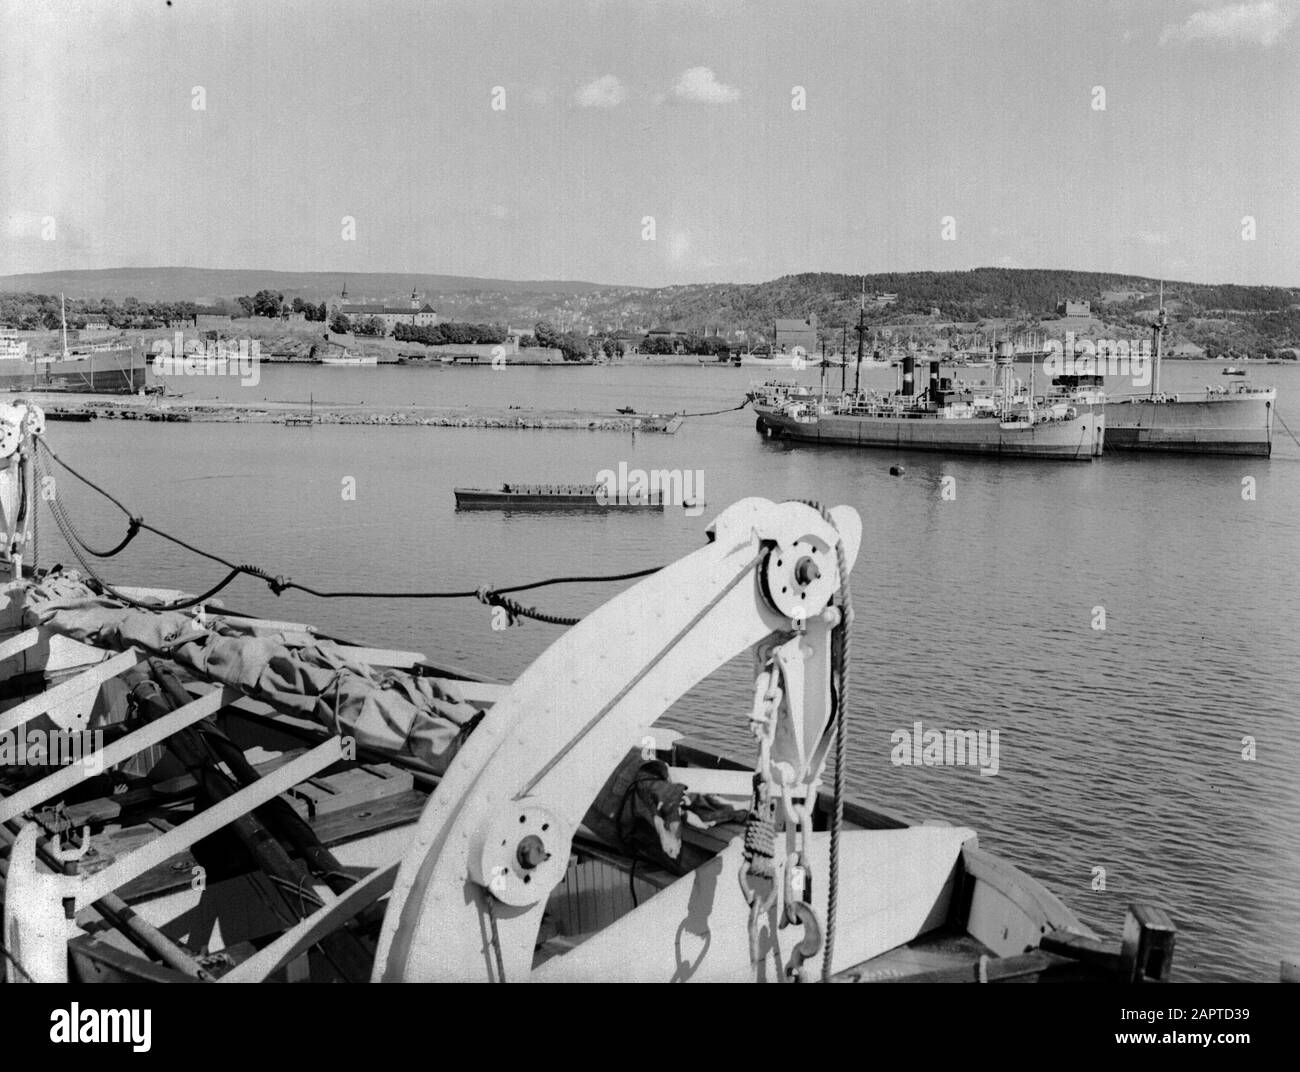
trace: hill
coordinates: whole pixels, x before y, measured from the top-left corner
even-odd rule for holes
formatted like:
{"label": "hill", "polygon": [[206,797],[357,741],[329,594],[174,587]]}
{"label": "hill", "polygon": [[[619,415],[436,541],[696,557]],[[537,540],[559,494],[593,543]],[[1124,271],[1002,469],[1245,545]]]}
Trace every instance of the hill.
{"label": "hill", "polygon": [[[846,324],[851,341],[864,282],[868,296],[892,295],[868,304],[868,328],[894,326],[919,340],[963,330],[1040,331],[1058,335],[1086,324],[1090,334],[1129,338],[1147,333],[1161,282],[1140,276],[1051,269],[976,268],[968,271],[885,273],[863,276],[807,272],[757,284],[705,283],[650,289],[571,281],[530,281],[393,273],[347,275],[348,296],[354,301],[405,305],[412,288],[424,294],[443,319],[526,327],[545,318],[562,331],[644,331],[661,325],[692,333],[770,338],[774,319],[816,316],[823,336],[838,340]],[[97,299],[215,303],[267,290],[317,303],[331,299],[345,279],[342,273],[164,268],[130,268],[0,277],[0,291],[56,296],[61,290],[91,312]],[[1192,341],[1211,353],[1253,353],[1300,346],[1300,289],[1164,281],[1164,299],[1171,318],[1170,344]],[[1067,299],[1090,302],[1091,318],[1062,318],[1057,305]]]}

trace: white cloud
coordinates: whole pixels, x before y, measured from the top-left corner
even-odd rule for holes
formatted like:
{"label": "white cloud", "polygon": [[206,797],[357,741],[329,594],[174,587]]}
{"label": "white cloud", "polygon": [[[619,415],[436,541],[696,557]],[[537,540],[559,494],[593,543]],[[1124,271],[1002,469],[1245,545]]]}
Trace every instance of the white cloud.
{"label": "white cloud", "polygon": [[1239,2],[1220,4],[1191,14],[1182,24],[1167,26],[1160,36],[1160,45],[1200,40],[1253,44],[1269,47],[1280,41],[1300,12],[1300,8],[1294,0],[1239,0]]}
{"label": "white cloud", "polygon": [[615,75],[607,74],[581,87],[576,91],[574,101],[582,107],[614,108],[627,98],[627,89]]}
{"label": "white cloud", "polygon": [[739,99],[740,91],[734,87],[719,82],[711,68],[700,66],[684,71],[672,89],[673,96],[679,100],[703,103],[730,103]]}

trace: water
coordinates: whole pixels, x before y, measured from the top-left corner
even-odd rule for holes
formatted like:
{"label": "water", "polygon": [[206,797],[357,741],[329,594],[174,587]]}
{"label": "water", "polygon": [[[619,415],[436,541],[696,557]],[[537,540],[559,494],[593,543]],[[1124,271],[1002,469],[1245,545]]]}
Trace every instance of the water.
{"label": "water", "polygon": [[[983,845],[1035,875],[1099,932],[1117,937],[1127,903],[1144,899],[1167,906],[1178,927],[1175,976],[1185,980],[1276,979],[1279,958],[1300,956],[1300,807],[1296,776],[1300,616],[1294,587],[1300,560],[1300,451],[1279,426],[1272,459],[1108,457],[1089,464],[1022,462],[766,444],[746,411],[688,421],[676,436],[372,427],[112,423],[52,425],[51,444],[157,526],[322,589],[468,589],[581,572],[614,573],[664,563],[699,547],[709,517],[746,495],[853,504],[863,516],[864,539],[856,570],[849,779],[854,796],[912,819],[943,818],[976,828]],[[531,369],[299,368],[266,365],[257,388],[215,379],[185,379],[190,396],[402,403],[654,411],[719,409],[739,402],[753,370],[705,367]],[[538,622],[494,633],[489,609],[472,601],[319,601],[293,592],[277,599],[261,583],[242,579],[226,591],[227,605],[315,625],[362,642],[412,649],[499,680],[516,676],[559,632]],[[589,481],[625,461],[630,468],[703,470],[705,515],[541,516],[454,512],[453,486]],[[747,756],[748,658],[722,669],[668,715],[667,722],[738,756]],[[894,766],[890,734],[920,720],[925,728],[999,731],[999,773],[989,778],[973,767]],[[144,536],[115,562],[115,578],[202,591],[225,570]],[[123,524],[82,486],[59,488],[91,544],[115,543]],[[578,615],[612,594],[613,585],[546,589],[526,597],[550,612]],[[1278,384],[1280,413],[1300,417],[1300,369],[1254,369],[1251,379]],[[1220,380],[1217,366],[1170,363],[1163,374],[1166,391]],[[43,561],[68,560],[46,516]],[[956,477],[956,500],[940,499],[943,475]],[[1256,500],[1242,500],[1245,476],[1256,479]],[[1254,738],[1257,759],[1242,759],[1245,737]],[[1098,606],[1105,609],[1105,631],[1092,628]],[[874,372],[870,382],[887,385],[894,373]]]}

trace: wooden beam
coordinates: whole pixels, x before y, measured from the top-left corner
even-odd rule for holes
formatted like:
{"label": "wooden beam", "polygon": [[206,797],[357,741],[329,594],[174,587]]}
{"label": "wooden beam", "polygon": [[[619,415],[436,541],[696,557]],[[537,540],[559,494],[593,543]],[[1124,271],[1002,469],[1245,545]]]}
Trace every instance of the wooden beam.
{"label": "wooden beam", "polygon": [[[669,776],[672,781],[686,786],[688,792],[720,796],[741,797],[747,800],[753,795],[754,775],[752,771],[716,769],[712,770],[700,767],[669,767]],[[773,787],[775,796],[781,796],[780,787]]]}
{"label": "wooden beam", "polygon": [[304,953],[390,891],[401,861],[395,861],[378,869],[342,893],[336,899],[302,920],[260,951],[221,977],[220,982],[260,982]]}
{"label": "wooden beam", "polygon": [[[160,742],[179,730],[211,715],[241,695],[237,689],[227,687],[214,690],[158,720],[130,733],[98,752],[94,752],[10,796],[0,799],[0,824],[19,815],[40,803],[68,790],[100,771],[108,769]],[[91,756],[98,757],[96,762],[88,762]]]}
{"label": "wooden beam", "polygon": [[116,889],[263,804],[286,790],[343,758],[341,739],[332,737],[322,744],[244,789],[221,801],[102,870],[83,879],[77,891],[75,904],[78,910]]}
{"label": "wooden beam", "polygon": [[1134,903],[1129,906],[1124,926],[1120,958],[1121,979],[1125,982],[1168,981],[1176,938],[1176,928],[1169,916],[1159,907],[1143,903]]}
{"label": "wooden beam", "polygon": [[36,628],[29,628],[7,639],[0,643],[0,662],[7,660],[33,647],[39,640],[41,636],[40,630]]}
{"label": "wooden beam", "polygon": [[376,666],[410,669],[428,658],[422,653],[390,649],[375,648],[346,645],[340,645],[340,652],[350,660]]}
{"label": "wooden beam", "polygon": [[0,733],[6,733],[39,715],[44,714],[60,704],[68,702],[100,687],[104,682],[137,664],[141,657],[139,652],[132,648],[94,665],[72,678],[46,690],[39,695],[31,698],[0,714]]}
{"label": "wooden beam", "polygon": [[512,685],[436,677],[427,678],[460,697],[467,702],[475,704],[494,703],[507,693]]}

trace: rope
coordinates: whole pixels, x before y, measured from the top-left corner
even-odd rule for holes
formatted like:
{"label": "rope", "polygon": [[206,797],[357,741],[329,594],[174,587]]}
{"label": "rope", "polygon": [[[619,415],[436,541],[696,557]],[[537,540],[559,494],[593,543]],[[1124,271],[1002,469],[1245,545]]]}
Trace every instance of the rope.
{"label": "rope", "polygon": [[531,618],[549,624],[568,626],[576,625],[581,619],[546,614],[532,607],[527,607],[487,587],[481,587],[476,593],[478,600],[486,605],[501,607],[507,611],[509,625],[516,624],[516,619],[522,617]]}
{"label": "rope", "polygon": [[[431,599],[477,598],[486,603],[503,606],[512,617],[528,617],[551,624],[572,625],[581,619],[551,615],[503,598],[509,594],[562,584],[587,583],[606,583],[638,579],[660,571],[661,566],[612,575],[586,575],[557,577],[496,589],[487,588],[459,591],[323,591],[252,565],[235,563],[218,554],[208,551],[147,523],[108,492],[60,458],[39,436],[36,441],[40,450],[74,477],[108,500],[129,519],[128,534],[114,549],[102,552],[89,547],[81,537],[56,496],[50,500],[51,513],[78,563],[106,592],[130,606],[156,611],[182,610],[206,602],[243,574],[263,580],[277,596],[288,590],[296,590],[318,598]],[[224,566],[229,572],[220,582],[199,596],[164,604],[140,602],[124,594],[103,579],[89,563],[83,553],[96,557],[110,557],[120,552],[142,530],[146,530],[196,555]]]}
{"label": "rope", "polygon": [[[39,572],[40,552],[39,533],[40,501],[35,497],[41,494],[43,482],[37,477],[36,482],[36,487],[33,491],[32,528],[32,575],[37,576]],[[37,476],[37,471],[35,453],[33,450],[33,475]]]}
{"label": "rope", "polygon": [[1274,415],[1278,421],[1282,424],[1282,426],[1290,436],[1297,446],[1300,446],[1300,441],[1287,425],[1275,405],[1274,410]]}
{"label": "rope", "polygon": [[756,796],[752,802],[744,831],[743,854],[747,864],[749,876],[769,878],[774,877],[775,837],[774,807],[770,801],[760,801]]}
{"label": "rope", "polygon": [[740,405],[731,408],[691,413],[683,413],[676,415],[683,418],[699,417],[715,415],[734,412],[743,409],[750,404],[750,399],[746,398]]}
{"label": "rope", "polygon": [[[850,645],[850,630],[853,617],[852,601],[843,542],[839,539],[836,550],[841,582],[841,623],[836,631],[838,640],[836,645],[837,663],[835,731],[834,815],[831,830],[827,921],[822,976],[823,983],[831,980],[836,929],[840,863],[840,846],[846,789],[847,691]],[[829,514],[823,512],[829,521]]]}
{"label": "rope", "polygon": [[[830,859],[827,916],[822,973],[822,982],[831,982],[837,918],[840,864],[840,846],[846,788],[847,694],[850,647],[850,632],[853,619],[852,599],[844,547],[842,538],[836,542],[836,555],[840,581],[841,622],[834,631],[835,642],[832,650],[835,706],[834,717],[834,746],[835,768],[833,787],[834,809],[830,834]],[[817,509],[829,525],[835,527],[829,511],[818,503],[802,500],[805,504]]]}

